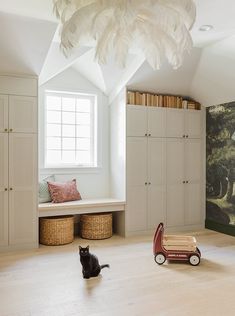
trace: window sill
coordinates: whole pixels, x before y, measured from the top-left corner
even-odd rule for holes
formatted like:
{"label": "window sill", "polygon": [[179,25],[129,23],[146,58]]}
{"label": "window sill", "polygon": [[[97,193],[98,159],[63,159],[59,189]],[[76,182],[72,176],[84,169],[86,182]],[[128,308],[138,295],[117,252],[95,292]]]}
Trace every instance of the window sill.
{"label": "window sill", "polygon": [[53,174],[58,175],[77,174],[85,174],[100,173],[102,169],[101,167],[79,167],[55,168],[47,167],[49,168],[44,167],[46,168],[40,168],[39,170],[39,174],[42,175],[48,175]]}

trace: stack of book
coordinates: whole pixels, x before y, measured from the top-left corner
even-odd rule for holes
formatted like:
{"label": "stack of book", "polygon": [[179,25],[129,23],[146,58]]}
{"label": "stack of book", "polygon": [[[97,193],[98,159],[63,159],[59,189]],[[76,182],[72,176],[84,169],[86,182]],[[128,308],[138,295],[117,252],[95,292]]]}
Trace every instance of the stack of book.
{"label": "stack of book", "polygon": [[181,96],[164,95],[158,94],[148,93],[136,91],[128,91],[127,94],[127,104],[137,105],[150,106],[158,107],[175,108],[181,109],[182,108],[189,109],[193,109],[200,110],[201,108],[200,103],[199,103],[195,101],[183,100],[183,97]]}

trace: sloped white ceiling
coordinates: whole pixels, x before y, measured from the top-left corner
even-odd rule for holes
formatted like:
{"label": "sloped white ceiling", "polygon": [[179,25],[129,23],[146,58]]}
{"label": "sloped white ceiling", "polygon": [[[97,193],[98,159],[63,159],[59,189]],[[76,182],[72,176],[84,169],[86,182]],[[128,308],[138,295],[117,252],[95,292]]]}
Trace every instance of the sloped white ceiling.
{"label": "sloped white ceiling", "polygon": [[[200,47],[204,47],[215,42],[235,34],[235,21],[234,17],[235,13],[235,0],[194,0],[197,9],[196,20],[191,33],[195,46]],[[198,31],[201,25],[212,25],[213,29],[207,32]]]}
{"label": "sloped white ceiling", "polygon": [[[53,10],[53,0],[0,0],[0,14],[1,28],[0,39],[1,43],[0,58],[0,72],[13,73],[40,74],[42,68],[48,52],[50,57],[48,71],[43,71],[44,82],[67,68],[72,67],[100,89],[106,94],[113,97],[118,90],[127,83],[133,89],[188,95],[194,97],[205,104],[218,103],[222,99],[235,99],[233,84],[234,79],[235,50],[233,46],[234,38],[223,40],[235,34],[235,0],[194,0],[197,7],[197,15],[195,24],[191,32],[195,47],[191,55],[185,58],[183,66],[177,70],[173,70],[169,65],[163,64],[160,70],[153,71],[149,65],[131,54],[124,70],[118,67],[113,57],[108,58],[108,65],[100,65],[94,62],[94,51],[92,47],[82,48],[79,53],[66,61],[64,56],[58,56],[58,48],[56,52],[57,56],[50,56],[50,45],[54,49],[55,44],[51,44],[57,25]],[[199,27],[204,24],[211,24],[215,27],[210,32],[199,32]]]}
{"label": "sloped white ceiling", "polygon": [[201,56],[201,49],[197,48],[194,48],[190,55],[186,55],[184,61],[183,65],[179,68],[175,70],[167,63],[164,63],[159,70],[154,71],[146,61],[136,72],[128,83],[128,88],[130,89],[151,92],[165,93],[176,94],[187,96],[189,96],[191,91],[190,89],[192,80]]}
{"label": "sloped white ceiling", "polygon": [[34,18],[42,20],[52,21],[56,22],[56,18],[54,14],[53,13],[53,0],[0,0],[0,11],[2,12],[28,17]]}
{"label": "sloped white ceiling", "polygon": [[201,58],[192,81],[190,95],[201,102],[205,106],[209,106],[234,101],[235,99],[235,36],[233,36],[208,47],[203,50]]}
{"label": "sloped white ceiling", "polygon": [[15,15],[12,15],[0,12],[1,29],[0,36],[1,49],[0,50],[0,72],[5,73],[23,73],[33,75],[39,75],[47,54],[50,45],[56,28],[56,24],[52,22],[39,20]]}

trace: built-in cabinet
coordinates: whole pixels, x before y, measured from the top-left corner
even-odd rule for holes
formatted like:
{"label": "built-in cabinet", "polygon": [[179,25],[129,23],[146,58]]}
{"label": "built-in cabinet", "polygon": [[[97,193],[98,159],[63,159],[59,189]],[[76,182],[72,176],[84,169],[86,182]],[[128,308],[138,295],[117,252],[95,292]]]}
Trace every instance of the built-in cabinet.
{"label": "built-in cabinet", "polygon": [[126,142],[126,197],[127,201],[126,210],[126,232],[128,233],[155,229],[159,222],[164,222],[167,227],[181,227],[199,225],[203,222],[203,197],[202,184],[203,162],[203,147],[202,143],[203,127],[202,110],[176,109],[160,108],[144,106],[127,105],[126,132],[127,139]]}
{"label": "built-in cabinet", "polygon": [[4,247],[31,246],[37,244],[37,149],[37,97],[30,96],[0,95],[0,246]]}

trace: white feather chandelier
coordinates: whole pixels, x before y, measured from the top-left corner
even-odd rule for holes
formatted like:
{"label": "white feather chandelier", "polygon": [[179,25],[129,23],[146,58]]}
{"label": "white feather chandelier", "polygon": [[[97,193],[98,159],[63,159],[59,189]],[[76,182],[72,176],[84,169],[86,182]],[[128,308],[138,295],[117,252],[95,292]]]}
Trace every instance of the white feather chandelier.
{"label": "white feather chandelier", "polygon": [[194,23],[196,14],[196,9],[193,0],[54,0],[54,10],[61,23],[61,45],[66,55],[73,48],[79,46],[84,39],[95,40],[96,58],[99,63],[106,63],[107,56],[113,50],[118,63],[125,67],[126,58],[129,52],[133,50],[141,51],[151,66],[155,69],[159,68],[163,59],[166,58],[173,68],[177,68],[182,64],[184,52],[189,51],[192,47],[192,39],[189,31]]}

